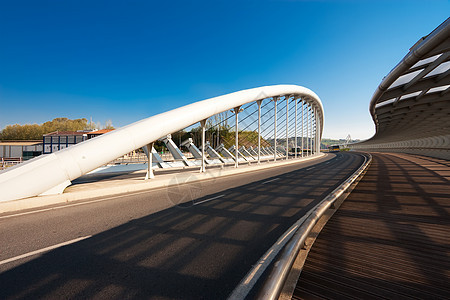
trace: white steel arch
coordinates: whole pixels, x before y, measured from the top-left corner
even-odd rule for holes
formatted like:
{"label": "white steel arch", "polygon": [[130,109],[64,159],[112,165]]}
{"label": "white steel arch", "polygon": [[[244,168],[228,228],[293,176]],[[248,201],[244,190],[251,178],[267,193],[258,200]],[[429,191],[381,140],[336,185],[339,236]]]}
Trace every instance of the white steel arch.
{"label": "white steel arch", "polygon": [[[323,122],[324,115],[322,104],[319,97],[312,91],[304,87],[293,85],[274,85],[244,90],[204,100],[144,119],[98,137],[48,155],[43,155],[29,161],[6,170],[0,173],[0,201],[6,201],[46,194],[60,193],[75,179],[125,154],[142,147],[166,135],[183,129],[191,125],[206,119],[214,115],[240,106],[251,102],[273,97],[293,97],[302,101],[317,111],[316,117],[321,125]],[[322,137],[322,125],[317,136]]]}

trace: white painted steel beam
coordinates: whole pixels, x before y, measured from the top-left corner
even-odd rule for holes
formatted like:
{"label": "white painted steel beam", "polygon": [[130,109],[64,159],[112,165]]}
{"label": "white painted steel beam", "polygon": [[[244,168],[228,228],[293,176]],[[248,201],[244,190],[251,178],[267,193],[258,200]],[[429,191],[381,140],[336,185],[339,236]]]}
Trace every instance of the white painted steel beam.
{"label": "white painted steel beam", "polygon": [[51,154],[41,156],[6,170],[0,172],[0,201],[13,200],[40,195],[46,193],[60,193],[75,179],[125,154],[149,144],[168,134],[181,130],[189,126],[214,115],[258,100],[286,95],[307,98],[309,103],[313,103],[319,107],[319,116],[323,121],[323,106],[318,96],[312,91],[304,87],[293,85],[274,85],[244,90],[200,101],[163,113],[144,119],[97,137]]}

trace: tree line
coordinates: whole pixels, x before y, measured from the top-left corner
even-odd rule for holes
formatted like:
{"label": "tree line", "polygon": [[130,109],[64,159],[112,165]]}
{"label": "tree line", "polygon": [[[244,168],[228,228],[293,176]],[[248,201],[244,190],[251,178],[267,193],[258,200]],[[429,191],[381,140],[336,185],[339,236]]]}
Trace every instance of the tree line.
{"label": "tree line", "polygon": [[[2,130],[0,132],[0,140],[41,140],[43,135],[56,131],[68,131],[89,130],[100,129],[101,127],[100,123],[95,123],[84,118],[78,119],[56,118],[51,121],[48,121],[42,124],[31,124],[19,125],[21,124],[8,125]],[[111,121],[107,121],[103,129],[114,129]]]}
{"label": "tree line", "polygon": [[[76,119],[60,118],[56,118],[41,124],[29,124],[21,125],[19,124],[9,125],[0,131],[0,140],[42,140],[42,135],[57,131],[74,131],[83,130],[106,129],[114,129],[111,121],[107,121],[103,127],[100,123],[95,123],[84,118]],[[209,119],[206,128],[206,140],[210,142],[211,146],[215,148],[222,143],[227,148],[235,144],[235,135],[234,128],[231,128],[226,121],[227,115],[220,116],[213,120]],[[188,138],[192,138],[195,145],[201,147],[201,140],[202,130],[199,125],[187,131],[183,130],[176,132],[172,134],[172,139],[181,149],[180,144]],[[258,145],[258,136],[256,132],[252,131],[239,131],[239,144],[247,147],[252,146],[254,147]],[[157,151],[161,151],[165,147],[163,141],[155,141],[154,145]],[[270,146],[269,142],[262,138],[261,141],[262,146]]]}

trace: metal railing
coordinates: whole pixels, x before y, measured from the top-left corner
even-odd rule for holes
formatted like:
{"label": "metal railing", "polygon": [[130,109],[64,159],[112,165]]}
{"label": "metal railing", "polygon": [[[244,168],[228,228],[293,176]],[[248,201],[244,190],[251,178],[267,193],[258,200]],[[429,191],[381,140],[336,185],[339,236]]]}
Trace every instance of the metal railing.
{"label": "metal railing", "polygon": [[324,199],[314,208],[308,212],[304,221],[298,228],[293,235],[291,239],[284,247],[275,262],[272,263],[272,268],[258,295],[258,299],[278,299],[294,263],[295,260],[304,244],[312,229],[327,210],[331,208],[336,201],[348,190],[351,185],[362,176],[372,160],[372,156],[368,154],[360,168],[356,171],[345,181]]}
{"label": "metal railing", "polygon": [[20,157],[18,158],[1,158],[0,161],[0,170],[4,170],[8,168],[19,164],[23,162],[22,158]]}

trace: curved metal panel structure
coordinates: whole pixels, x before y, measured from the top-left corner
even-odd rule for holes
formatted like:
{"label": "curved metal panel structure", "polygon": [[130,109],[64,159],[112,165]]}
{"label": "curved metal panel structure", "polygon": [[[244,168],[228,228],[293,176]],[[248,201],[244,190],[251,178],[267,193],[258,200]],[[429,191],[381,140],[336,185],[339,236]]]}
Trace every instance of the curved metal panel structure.
{"label": "curved metal panel structure", "polygon": [[355,149],[378,151],[401,152],[427,155],[446,159],[450,159],[450,17],[427,36],[422,38],[411,48],[409,52],[395,68],[384,78],[372,97],[370,104],[370,112],[376,126],[376,133],[372,138],[366,141],[348,146]]}
{"label": "curved metal panel structure", "polygon": [[[0,201],[12,200],[35,196],[47,193],[59,193],[72,182],[71,181],[123,155],[157,140],[169,134],[183,129],[191,125],[204,120],[214,115],[240,106],[251,102],[273,97],[280,97],[301,99],[317,112],[314,117],[316,122],[316,137],[321,138],[324,118],[322,103],[317,95],[312,91],[304,87],[293,85],[274,85],[244,90],[201,101],[150,117],[95,138],[48,155],[41,156],[0,173]],[[320,150],[316,144],[316,151]]]}

